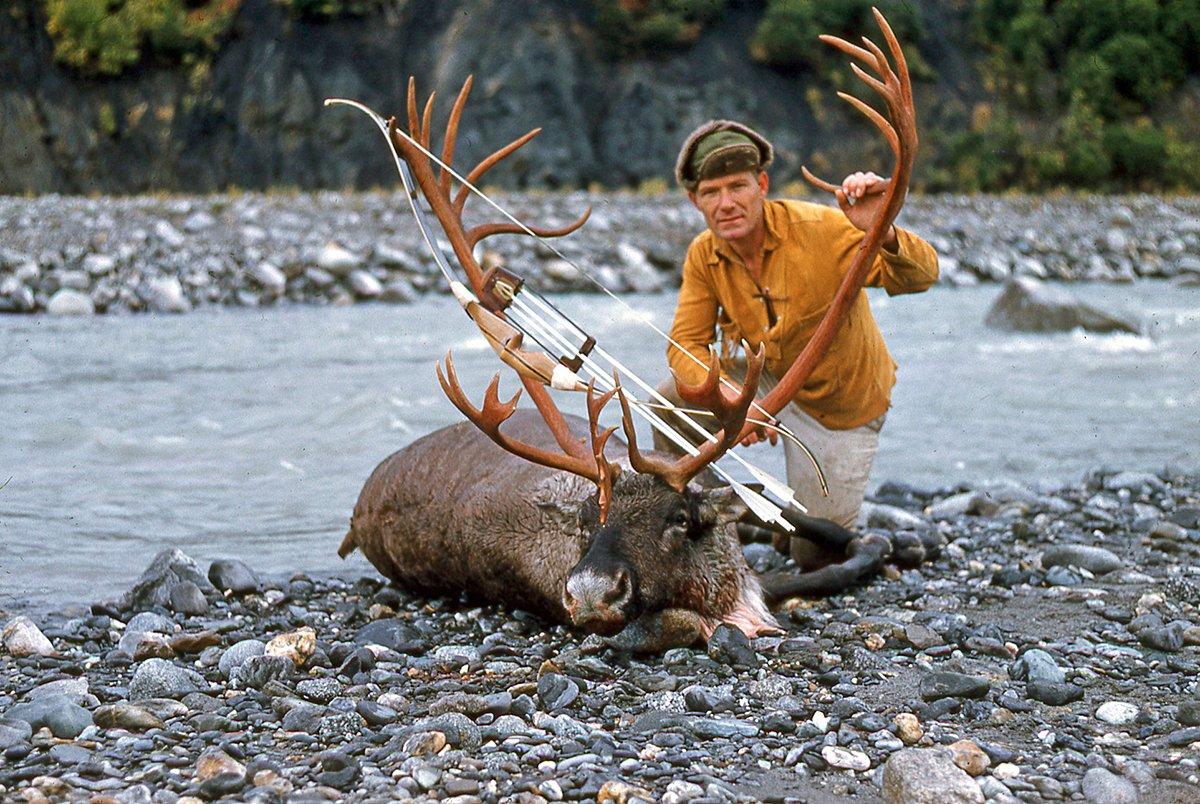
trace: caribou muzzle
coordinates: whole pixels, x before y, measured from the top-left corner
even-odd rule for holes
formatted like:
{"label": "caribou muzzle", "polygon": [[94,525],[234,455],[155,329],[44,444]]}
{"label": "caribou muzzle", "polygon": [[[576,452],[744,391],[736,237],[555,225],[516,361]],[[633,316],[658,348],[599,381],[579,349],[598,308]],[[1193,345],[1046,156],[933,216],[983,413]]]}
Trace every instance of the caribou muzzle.
{"label": "caribou muzzle", "polygon": [[632,573],[627,567],[608,562],[599,566],[587,562],[586,558],[570,573],[563,594],[563,603],[574,626],[604,636],[611,636],[621,631],[633,617],[632,607],[634,599]]}

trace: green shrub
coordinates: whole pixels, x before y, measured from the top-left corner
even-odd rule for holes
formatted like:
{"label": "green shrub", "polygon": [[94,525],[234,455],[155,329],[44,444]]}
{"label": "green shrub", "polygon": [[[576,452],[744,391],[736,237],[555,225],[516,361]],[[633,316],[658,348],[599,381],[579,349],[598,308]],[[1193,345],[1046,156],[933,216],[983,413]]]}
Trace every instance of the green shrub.
{"label": "green shrub", "polygon": [[1061,143],[1064,156],[1064,177],[1072,183],[1082,187],[1097,188],[1105,184],[1111,172],[1112,162],[1104,142],[1104,122],[1098,113],[1081,98],[1076,98],[1072,103],[1064,120],[1061,137]]}
{"label": "green shrub", "polygon": [[724,9],[725,0],[593,0],[596,27],[602,50],[612,58],[621,58],[637,55],[651,55],[656,52],[685,46],[695,41],[704,25],[719,16]]}
{"label": "green shrub", "polygon": [[1167,144],[1165,134],[1151,123],[1148,119],[1142,118],[1133,123],[1109,125],[1104,132],[1104,147],[1111,157],[1114,176],[1131,184],[1156,183],[1164,178],[1164,170],[1167,160]]}
{"label": "green shrub", "polygon": [[801,67],[812,63],[814,50],[820,44],[816,38],[820,32],[815,24],[813,3],[809,0],[772,0],[757,28],[750,45],[750,54],[755,60],[775,67],[789,69]]}
{"label": "green shrub", "polygon": [[917,52],[916,44],[921,35],[922,28],[919,15],[912,4],[901,0],[768,0],[767,8],[756,29],[750,45],[751,56],[757,61],[781,69],[815,68],[830,62],[832,51],[817,40],[818,34],[833,34],[855,42],[865,34],[887,51],[871,11],[872,6],[879,6],[899,40],[904,45],[911,72],[916,76],[930,75],[930,71]]}
{"label": "green shrub", "polygon": [[45,0],[46,27],[54,43],[56,59],[87,74],[115,75],[142,58],[145,50],[172,58],[214,47],[218,38],[231,24],[241,0],[208,0],[199,4],[182,0]]}
{"label": "green shrub", "polygon": [[313,18],[330,18],[342,16],[363,16],[378,11],[382,5],[382,0],[275,0],[284,6],[295,16]]}

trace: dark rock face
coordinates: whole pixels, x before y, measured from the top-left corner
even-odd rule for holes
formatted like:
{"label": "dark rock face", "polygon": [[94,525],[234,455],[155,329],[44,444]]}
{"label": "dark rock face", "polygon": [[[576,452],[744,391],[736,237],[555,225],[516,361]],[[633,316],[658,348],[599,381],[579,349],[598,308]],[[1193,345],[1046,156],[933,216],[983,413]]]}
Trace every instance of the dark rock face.
{"label": "dark rock face", "polygon": [[1142,328],[1136,321],[1125,319],[1082,302],[1066,291],[1027,277],[1018,277],[1008,283],[987,314],[986,323],[993,328],[1011,331],[1036,332],[1063,332],[1079,328],[1094,332],[1122,332],[1141,334]]}
{"label": "dark rock face", "polygon": [[[514,160],[487,179],[511,186],[621,185],[670,176],[677,149],[690,129],[712,117],[742,117],[753,121],[777,146],[780,179],[793,179],[818,142],[831,164],[860,162],[867,143],[876,155],[885,151],[876,133],[835,102],[826,79],[807,74],[788,76],[753,63],[746,48],[762,10],[734,4],[691,48],[633,62],[609,62],[598,52],[588,2],[505,3],[420,0],[393,4],[369,17],[318,21],[294,17],[273,0],[244,0],[233,27],[206,71],[159,65],[148,59],[115,79],[89,80],[55,62],[40,0],[11,0],[0,19],[0,192],[136,192],[154,189],[210,192],[224,188],[377,186],[393,178],[377,131],[352,110],[323,108],[324,97],[355,97],[386,113],[403,111],[406,77],[416,75],[421,93],[438,90],[437,125],[442,125],[457,88],[469,73],[479,79],[463,121],[459,159],[467,165],[537,125],[545,131]],[[936,50],[924,55],[935,72],[956,78],[922,85],[922,112],[964,115],[973,92],[963,52]],[[937,13],[939,29],[964,27],[954,14]],[[816,88],[826,96],[820,115],[810,106],[808,90]],[[944,42],[968,41],[947,31]]]}

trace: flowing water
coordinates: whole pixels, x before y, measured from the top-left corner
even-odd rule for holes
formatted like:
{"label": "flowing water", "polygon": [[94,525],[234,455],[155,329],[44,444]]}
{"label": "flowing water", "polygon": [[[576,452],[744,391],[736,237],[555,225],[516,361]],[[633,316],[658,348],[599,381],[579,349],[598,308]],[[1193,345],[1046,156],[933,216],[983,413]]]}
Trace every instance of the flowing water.
{"label": "flowing water", "polygon": [[[478,400],[498,361],[448,297],[429,297],[412,306],[297,307],[257,311],[201,311],[178,317],[0,317],[0,484],[11,478],[0,492],[0,607],[37,606],[110,597],[129,587],[157,550],[176,546],[199,561],[234,555],[263,573],[371,571],[360,555],[341,563],[334,554],[362,483],[380,459],[425,433],[461,419],[437,387],[432,363],[452,347],[464,386]],[[936,289],[916,297],[872,297],[876,313],[901,370],[873,476],[933,487],[1005,478],[1048,484],[1074,481],[1095,465],[1154,470],[1173,463],[1194,471],[1200,464],[1200,291],[1157,284],[1072,288],[1081,297],[1107,308],[1135,311],[1152,324],[1151,336],[1019,335],[987,330],[981,321],[998,288]],[[666,294],[626,298],[633,312],[599,296],[564,296],[558,303],[633,369],[647,378],[659,378],[664,362],[661,344],[636,318],[667,327],[675,298]],[[755,446],[751,458],[782,473],[782,452]]]}

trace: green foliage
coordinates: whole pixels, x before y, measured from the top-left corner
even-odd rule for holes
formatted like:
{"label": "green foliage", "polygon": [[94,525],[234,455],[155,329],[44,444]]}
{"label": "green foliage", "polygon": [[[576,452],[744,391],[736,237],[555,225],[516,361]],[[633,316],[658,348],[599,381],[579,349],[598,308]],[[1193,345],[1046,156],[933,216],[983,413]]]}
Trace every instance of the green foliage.
{"label": "green foliage", "polygon": [[[977,0],[974,10],[974,35],[993,56],[986,68],[998,93],[998,101],[1029,121],[1029,134],[1021,148],[1022,164],[1016,182],[1030,187],[1065,185],[1093,188],[1135,188],[1179,181],[1192,188],[1200,187],[1200,168],[1191,168],[1186,162],[1199,146],[1153,125],[1150,115],[1200,64],[1200,4],[1194,0]],[[976,168],[968,146],[946,154],[952,166],[973,176],[977,184],[986,184],[993,174]]]}
{"label": "green foliage", "polygon": [[382,0],[275,0],[296,16],[311,18],[330,18],[342,16],[363,16],[378,11],[382,4]]}
{"label": "green foliage", "polygon": [[697,39],[703,26],[720,15],[724,9],[725,0],[593,0],[596,27],[602,48],[612,58],[623,58],[636,55],[647,55],[688,45]]}
{"label": "green foliage", "polygon": [[44,0],[47,19],[47,30],[54,42],[56,59],[87,74],[114,75],[141,60],[145,51],[170,58],[184,57],[212,48],[231,23],[241,0],[209,0],[202,2],[183,0]]}
{"label": "green foliage", "polygon": [[[922,30],[919,15],[913,4],[901,0],[768,0],[767,8],[757,27],[750,46],[751,55],[757,61],[780,69],[815,68],[824,64],[829,57],[828,48],[817,40],[818,34],[832,34],[854,40],[867,33],[882,46],[881,35],[877,35],[877,26],[871,11],[872,6],[879,6],[900,41],[911,45],[920,38]],[[923,66],[912,62],[920,59],[906,47],[906,54],[912,67]]]}

